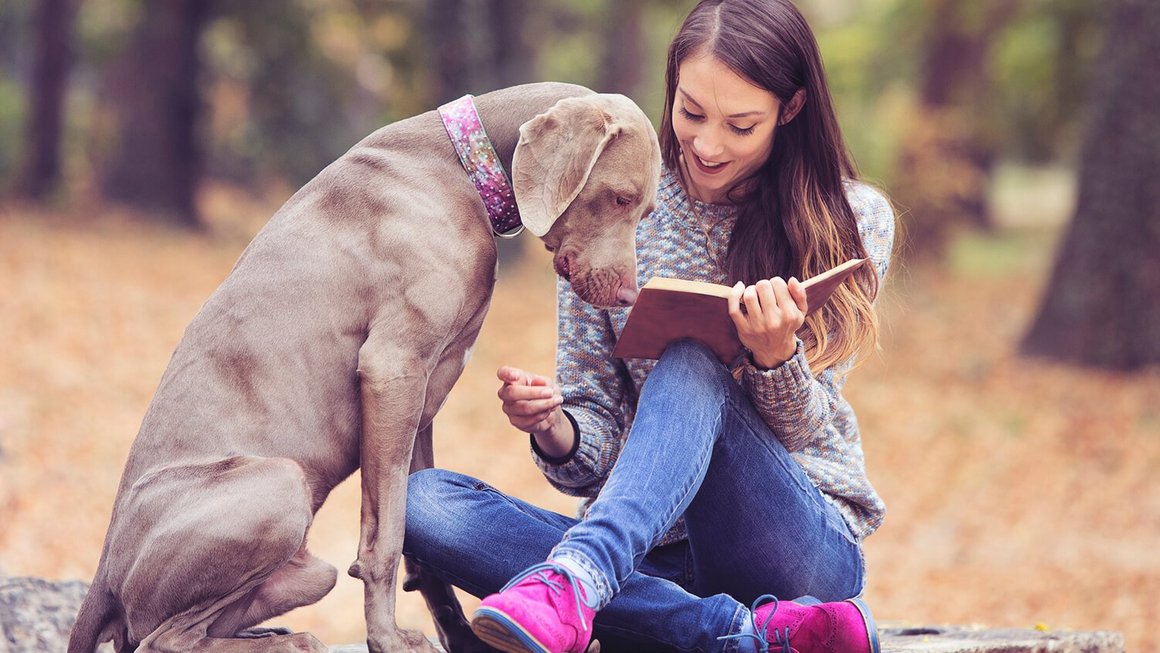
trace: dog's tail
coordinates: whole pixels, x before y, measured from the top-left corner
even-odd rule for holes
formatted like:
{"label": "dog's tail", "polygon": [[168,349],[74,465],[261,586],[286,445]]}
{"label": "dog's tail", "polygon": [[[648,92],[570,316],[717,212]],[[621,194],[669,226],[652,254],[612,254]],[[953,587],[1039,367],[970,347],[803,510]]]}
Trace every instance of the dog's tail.
{"label": "dog's tail", "polygon": [[67,653],[94,653],[100,644],[111,639],[116,639],[116,650],[122,650],[123,641],[127,635],[118,602],[102,581],[96,580],[90,588],[78,612],[77,618],[70,635]]}

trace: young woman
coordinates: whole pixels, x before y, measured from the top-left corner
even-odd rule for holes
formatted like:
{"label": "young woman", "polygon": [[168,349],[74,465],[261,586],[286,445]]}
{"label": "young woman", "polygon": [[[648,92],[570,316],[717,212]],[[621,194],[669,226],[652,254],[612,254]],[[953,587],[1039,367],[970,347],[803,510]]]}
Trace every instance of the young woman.
{"label": "young woman", "polygon": [[[894,231],[894,215],[882,195],[859,181],[840,134],[813,34],[789,0],[702,0],[687,18],[670,47],[661,145],[665,164],[655,209],[638,230],[639,278],[663,275],[735,284],[729,310],[749,354],[730,371],[697,342],[673,344],[658,361],[612,359],[610,354],[628,310],[597,309],[583,303],[560,281],[557,382],[515,368],[500,368],[502,407],[515,427],[531,434],[532,454],[550,482],[566,493],[586,497],[580,520],[539,509],[456,472],[432,469],[411,476],[405,554],[483,600],[472,625],[482,640],[505,651],[584,651],[595,634],[605,652],[619,650],[859,652],[879,650],[871,613],[857,597],[865,587],[861,541],[880,525],[885,508],[866,477],[858,424],[840,389],[858,353],[875,346],[876,323],[872,302],[888,266]],[[856,256],[873,260],[809,319],[801,280]]]}

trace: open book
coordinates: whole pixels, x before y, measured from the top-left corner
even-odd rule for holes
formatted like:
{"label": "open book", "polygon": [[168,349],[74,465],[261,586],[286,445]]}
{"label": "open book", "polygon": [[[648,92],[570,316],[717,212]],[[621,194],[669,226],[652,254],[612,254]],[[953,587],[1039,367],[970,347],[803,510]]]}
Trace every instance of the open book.
{"label": "open book", "polygon": [[[742,354],[743,348],[728,310],[728,299],[732,287],[720,284],[661,277],[654,277],[643,286],[613,351],[613,357],[657,359],[669,344],[687,338],[702,341],[728,366]],[[850,260],[802,282],[807,298],[807,314],[820,309],[839,286],[868,259],[859,258]]]}

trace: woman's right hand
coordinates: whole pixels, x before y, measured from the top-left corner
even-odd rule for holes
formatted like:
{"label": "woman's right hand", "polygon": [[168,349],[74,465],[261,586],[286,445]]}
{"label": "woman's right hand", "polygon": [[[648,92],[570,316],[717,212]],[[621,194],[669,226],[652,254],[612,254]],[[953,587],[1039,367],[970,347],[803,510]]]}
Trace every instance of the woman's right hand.
{"label": "woman's right hand", "polygon": [[564,456],[571,451],[575,436],[571,424],[560,407],[563,400],[551,379],[509,366],[502,366],[497,371],[497,376],[502,384],[497,394],[502,403],[502,409],[514,427],[532,435],[541,451],[551,457]]}

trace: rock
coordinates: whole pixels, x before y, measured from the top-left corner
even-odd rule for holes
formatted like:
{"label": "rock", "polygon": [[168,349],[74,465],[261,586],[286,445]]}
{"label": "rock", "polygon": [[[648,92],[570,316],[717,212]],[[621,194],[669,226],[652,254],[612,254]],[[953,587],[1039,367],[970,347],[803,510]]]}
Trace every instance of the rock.
{"label": "rock", "polygon": [[1106,631],[1089,632],[1011,629],[989,629],[979,626],[912,626],[908,627],[885,627],[880,629],[882,653],[1124,653],[1124,641],[1121,633]]}
{"label": "rock", "polygon": [[[1124,642],[1120,633],[1104,631],[1091,632],[990,629],[979,627],[946,626],[932,627],[928,626],[910,627],[897,626],[880,628],[881,653],[1124,653]],[[366,645],[343,645],[330,648],[330,653],[367,653]]]}
{"label": "rock", "polygon": [[[23,577],[5,578],[0,577],[0,653],[64,653],[73,622],[88,588],[86,583],[79,581],[49,581],[44,579]],[[103,653],[112,653],[111,645],[106,645],[98,649]]]}
{"label": "rock", "polygon": [[[347,644],[349,645],[330,646],[330,653],[368,653],[368,647],[364,644]],[[440,644],[436,641],[432,639],[432,644],[437,650],[441,651],[443,650]]]}

